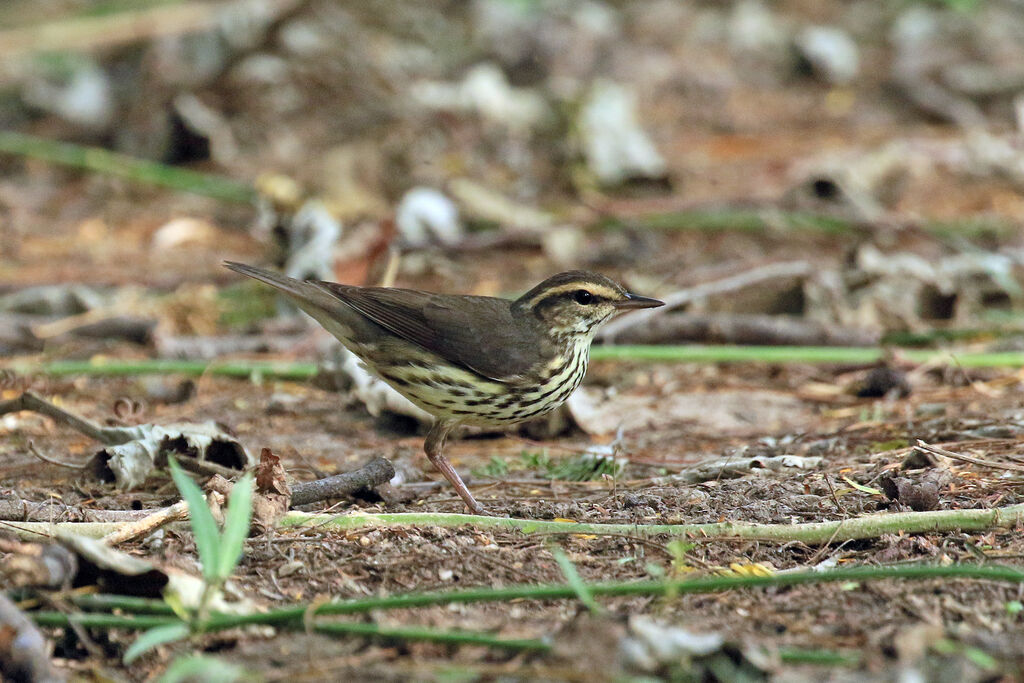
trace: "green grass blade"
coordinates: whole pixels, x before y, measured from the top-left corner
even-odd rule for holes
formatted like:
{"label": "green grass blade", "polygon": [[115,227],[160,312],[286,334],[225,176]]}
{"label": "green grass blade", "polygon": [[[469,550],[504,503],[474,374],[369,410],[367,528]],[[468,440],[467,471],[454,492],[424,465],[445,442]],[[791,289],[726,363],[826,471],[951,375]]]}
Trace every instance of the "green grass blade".
{"label": "green grass blade", "polygon": [[129,179],[135,182],[160,186],[179,191],[202,195],[223,201],[243,203],[251,203],[258,197],[255,189],[249,184],[225,177],[202,173],[113,152],[102,148],[82,146],[24,134],[13,131],[0,131],[0,153],[29,157],[85,170]]}
{"label": "green grass blade", "polygon": [[552,547],[551,551],[568,584],[572,589],[582,604],[586,606],[591,613],[599,614],[603,611],[600,605],[595,600],[591,591],[580,575],[571,561],[562,549],[557,547]]}
{"label": "green grass blade", "polygon": [[208,507],[202,491],[181,468],[173,457],[168,459],[172,477],[183,498],[188,503],[190,521],[202,567],[203,575],[206,581],[210,582],[216,579],[219,566],[219,553],[220,535],[215,521]]}
{"label": "green grass blade", "polygon": [[160,645],[178,641],[188,637],[190,630],[187,624],[182,622],[153,627],[139,636],[125,652],[123,660],[126,665],[131,663],[141,655]]}
{"label": "green grass blade", "polygon": [[250,472],[239,479],[231,490],[219,552],[219,562],[217,574],[220,579],[227,579],[235,568],[241,557],[244,547],[244,541],[248,537],[252,512],[252,502],[254,482],[254,474]]}

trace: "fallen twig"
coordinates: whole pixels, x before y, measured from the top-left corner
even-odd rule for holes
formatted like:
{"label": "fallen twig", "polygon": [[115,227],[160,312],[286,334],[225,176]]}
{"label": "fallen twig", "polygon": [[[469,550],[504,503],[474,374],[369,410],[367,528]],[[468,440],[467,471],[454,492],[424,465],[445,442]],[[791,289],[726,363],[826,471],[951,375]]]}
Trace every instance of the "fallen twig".
{"label": "fallen twig", "polygon": [[422,525],[451,527],[469,525],[480,528],[517,529],[525,533],[546,532],[597,534],[603,533],[644,535],[665,534],[705,538],[741,538],[785,542],[797,540],[808,545],[836,541],[876,538],[884,534],[940,532],[957,530],[974,531],[1013,527],[1024,522],[1024,503],[1011,506],[986,510],[952,510],[871,514],[852,519],[796,524],[765,524],[738,522],[675,525],[593,524],[507,518],[445,513],[387,513],[377,514],[354,512],[341,515],[310,514],[292,511],[282,519],[282,526],[321,526],[343,528]]}
{"label": "fallen twig", "polygon": [[27,442],[27,447],[30,453],[40,460],[44,462],[62,467],[73,469],[83,469],[87,466],[83,463],[72,463],[52,458],[41,453],[31,440]]}
{"label": "fallen twig", "polygon": [[1009,463],[999,463],[954,452],[938,446],[929,444],[919,439],[913,449],[929,454],[941,456],[986,467],[992,469],[1020,472],[1024,473],[1024,465],[1020,465]]}
{"label": "fallen twig", "polygon": [[630,327],[619,332],[614,339],[621,344],[662,344],[688,342],[720,344],[787,346],[873,346],[879,343],[880,335],[872,331],[850,328],[787,316],[720,313],[702,314],[676,313],[648,320],[645,325]]}
{"label": "fallen twig", "polygon": [[177,521],[188,519],[188,504],[184,501],[179,501],[178,503],[156,511],[141,519],[124,524],[117,530],[103,536],[102,540],[109,545],[114,545],[146,536],[162,526]]}
{"label": "fallen twig", "polygon": [[67,51],[86,50],[171,35],[184,34],[216,28],[220,19],[220,9],[216,3],[188,3],[157,6],[140,10],[75,18],[9,29],[0,33],[0,54],[6,59],[34,52],[66,50]]}
{"label": "fallen twig", "polygon": [[[123,488],[131,488],[140,484],[155,466],[162,465],[168,453],[180,451],[194,457],[183,458],[182,467],[204,475],[219,474],[226,477],[234,477],[251,464],[251,458],[242,445],[213,422],[201,423],[180,423],[167,425],[143,424],[127,427],[102,427],[61,408],[28,391],[17,398],[0,403],[0,415],[25,410],[31,410],[51,417],[59,422],[69,425],[107,446],[85,463],[85,468],[101,480],[115,481]],[[228,467],[208,459],[215,448],[222,461],[237,461],[237,467]]]}
{"label": "fallen twig", "polygon": [[115,427],[102,427],[88,420],[63,409],[43,399],[32,392],[26,391],[16,398],[0,402],[0,415],[22,411],[33,411],[47,416],[62,424],[68,425],[87,436],[104,444],[113,445],[126,443],[138,437],[137,430],[133,428]]}
{"label": "fallen twig", "polygon": [[[907,533],[932,533],[952,531],[980,531],[1011,528],[1024,523],[1024,503],[1000,508],[871,514],[844,520],[780,525],[737,522],[726,522],[699,524],[594,524],[492,517],[451,513],[383,513],[377,514],[354,512],[340,515],[314,514],[291,511],[281,521],[281,526],[319,526],[346,529],[368,527],[438,526],[447,527],[469,526],[494,529],[516,529],[522,532],[653,535],[662,534],[711,539],[743,538],[779,542],[799,541],[808,545],[879,537],[884,534]],[[123,523],[83,523],[1,522],[0,526],[25,537],[51,536],[58,530],[98,539],[117,530]]]}
{"label": "fallen twig", "polygon": [[[682,483],[691,484],[723,478],[738,477],[756,470],[778,470],[785,468],[811,469],[817,467],[822,461],[822,457],[812,456],[780,455],[782,456],[761,456],[734,458],[729,457],[719,458],[698,463],[677,473],[644,480],[647,485],[660,486],[672,485]],[[624,482],[627,486],[631,482]]]}
{"label": "fallen twig", "polygon": [[41,502],[28,501],[14,497],[0,498],[0,521],[30,522],[102,522],[121,523],[139,520],[154,512],[153,510],[110,510],[75,507],[49,501]]}
{"label": "fallen twig", "polygon": [[388,482],[394,477],[395,471],[391,462],[381,457],[377,457],[356,470],[313,481],[297,483],[292,486],[291,504],[293,507],[348,495],[360,490],[369,489]]}
{"label": "fallen twig", "polygon": [[46,522],[18,522],[0,521],[0,530],[8,531],[24,539],[36,541],[48,538],[55,538],[64,532],[88,538],[98,539],[119,529],[123,524],[122,522],[60,522],[56,523]]}
{"label": "fallen twig", "polygon": [[621,333],[636,326],[647,325],[653,319],[663,315],[669,311],[694,301],[713,295],[726,293],[749,287],[770,280],[785,278],[799,278],[809,276],[814,270],[812,264],[806,261],[791,261],[771,264],[746,271],[738,274],[671,293],[660,298],[666,303],[663,307],[635,312],[606,324],[598,334],[596,338],[607,341],[613,341]]}

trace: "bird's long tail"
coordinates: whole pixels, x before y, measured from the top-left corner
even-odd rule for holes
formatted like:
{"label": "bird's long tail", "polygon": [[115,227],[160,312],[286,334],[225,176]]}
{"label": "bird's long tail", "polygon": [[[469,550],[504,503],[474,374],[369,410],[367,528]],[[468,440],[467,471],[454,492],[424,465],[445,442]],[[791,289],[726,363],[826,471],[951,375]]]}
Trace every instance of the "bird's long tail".
{"label": "bird's long tail", "polygon": [[351,310],[338,298],[323,288],[312,282],[301,281],[275,272],[236,262],[224,261],[223,265],[231,270],[263,282],[276,288],[296,302],[300,308],[319,320],[323,313],[347,313]]}

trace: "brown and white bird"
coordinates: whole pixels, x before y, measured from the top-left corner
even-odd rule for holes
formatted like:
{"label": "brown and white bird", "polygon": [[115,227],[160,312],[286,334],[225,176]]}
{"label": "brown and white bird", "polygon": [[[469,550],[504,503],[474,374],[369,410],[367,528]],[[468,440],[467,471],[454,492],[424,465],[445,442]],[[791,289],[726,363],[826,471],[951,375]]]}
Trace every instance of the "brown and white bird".
{"label": "brown and white bird", "polygon": [[411,289],[351,286],[321,281],[302,281],[248,265],[225,261],[228,268],[271,285],[285,294],[346,346],[386,383],[435,418],[424,445],[427,457],[451,483],[472,513],[483,511],[441,450],[448,435],[459,424],[490,426],[510,425],[546,414],[563,403],[579,385],[587,369],[591,342],[598,326],[620,311],[664,305],[662,301],[628,293],[623,287],[601,275],[583,271],[569,271],[550,277],[517,299],[437,294]]}

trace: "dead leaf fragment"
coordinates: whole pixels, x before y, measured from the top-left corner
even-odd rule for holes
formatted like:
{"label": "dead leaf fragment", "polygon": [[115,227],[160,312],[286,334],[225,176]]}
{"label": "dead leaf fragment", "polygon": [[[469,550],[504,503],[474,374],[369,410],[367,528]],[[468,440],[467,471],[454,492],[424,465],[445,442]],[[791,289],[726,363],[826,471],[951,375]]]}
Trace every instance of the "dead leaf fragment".
{"label": "dead leaf fragment", "polygon": [[178,423],[166,425],[147,424],[136,427],[135,439],[122,444],[107,446],[90,459],[86,468],[102,481],[114,481],[120,489],[130,490],[139,487],[154,468],[165,466],[168,454],[177,454],[204,462],[209,462],[241,471],[251,465],[251,458],[243,446],[211,421],[203,423]]}
{"label": "dead leaf fragment", "polygon": [[920,481],[905,477],[895,477],[887,476],[880,481],[880,485],[887,498],[907,506],[916,511],[924,511],[937,509],[939,503],[937,482],[927,480]]}
{"label": "dead leaf fragment", "polygon": [[253,511],[252,524],[255,531],[262,533],[275,528],[278,522],[287,512],[291,505],[291,489],[286,479],[286,474],[278,456],[274,455],[269,448],[262,448],[260,463],[256,471],[256,489],[253,499]]}

